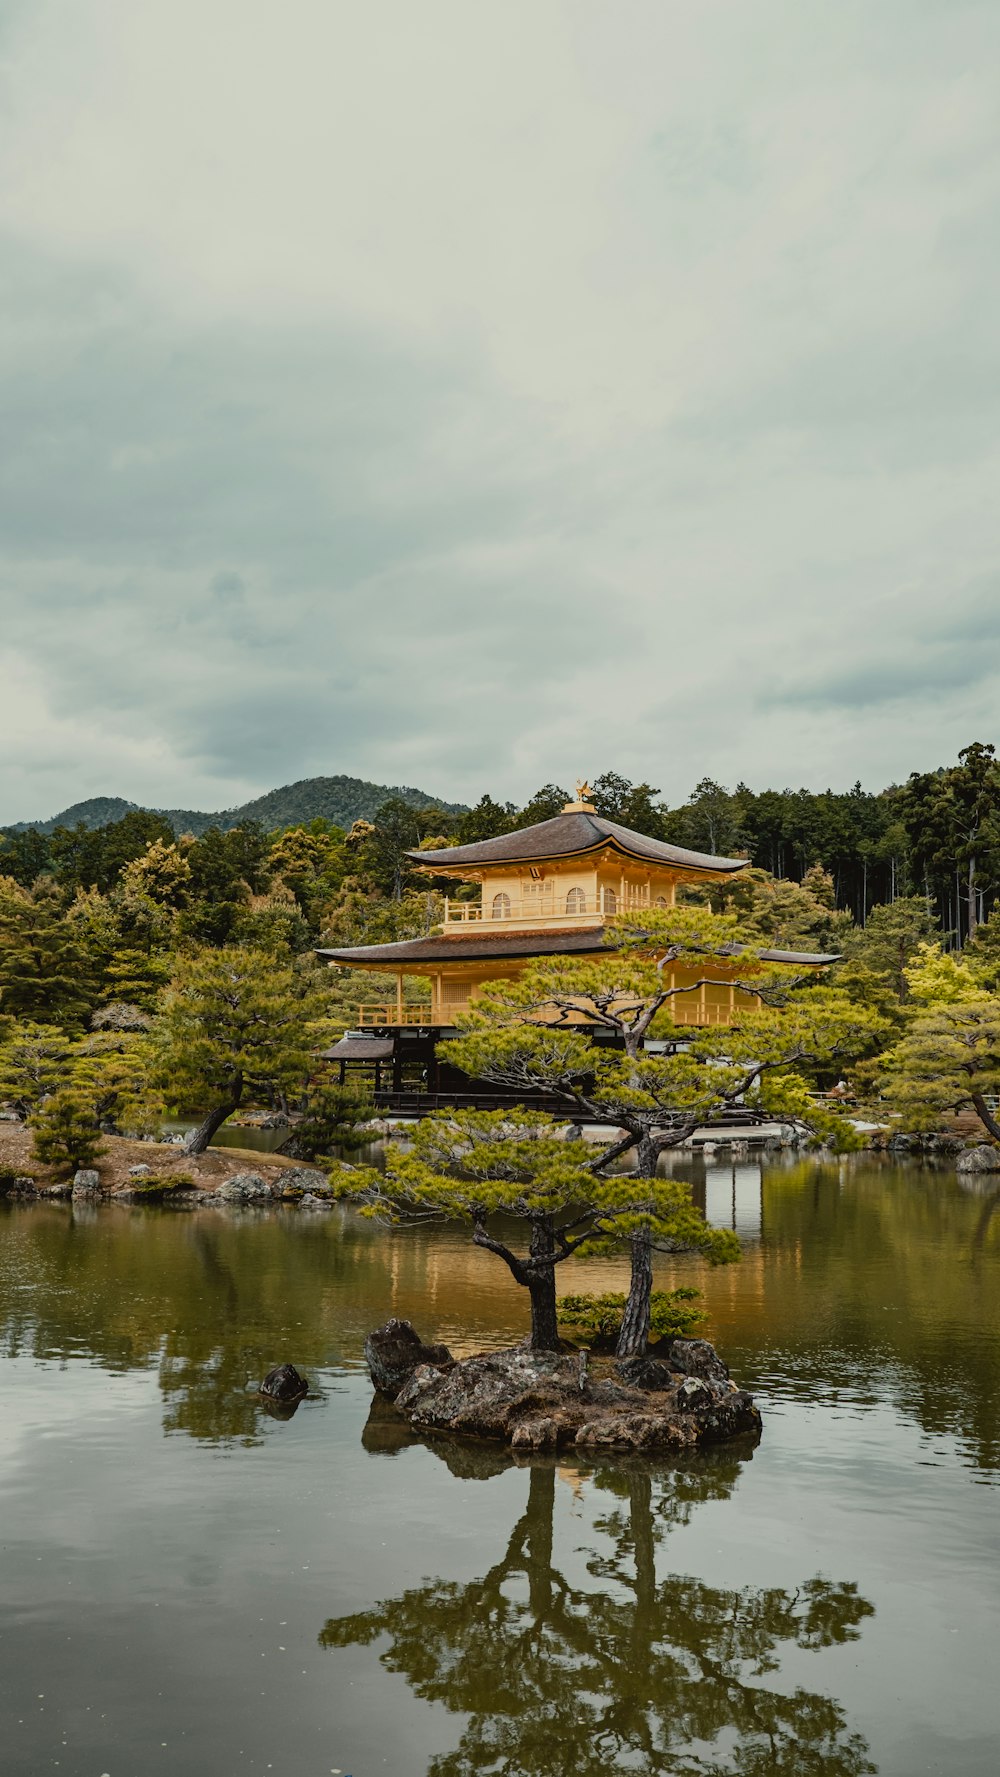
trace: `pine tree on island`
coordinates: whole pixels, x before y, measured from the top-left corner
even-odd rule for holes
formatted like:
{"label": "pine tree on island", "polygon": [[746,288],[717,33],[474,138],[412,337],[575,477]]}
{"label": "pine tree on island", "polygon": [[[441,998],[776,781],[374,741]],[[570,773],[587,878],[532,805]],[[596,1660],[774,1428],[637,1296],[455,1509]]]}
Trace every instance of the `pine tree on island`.
{"label": "pine tree on island", "polygon": [[[631,1280],[617,1351],[623,1357],[644,1353],[649,1332],[653,1253],[699,1250],[718,1263],[738,1256],[734,1237],[706,1226],[684,1183],[659,1173],[660,1158],[711,1120],[742,1109],[804,1124],[849,1146],[850,1125],[813,1101],[807,1070],[855,1056],[871,1046],[882,1027],[877,1017],[801,970],[762,960],[752,945],[741,946],[736,922],[696,907],[621,916],[607,928],[614,949],[594,960],[559,957],[537,963],[515,980],[489,985],[462,1020],[465,1033],[442,1049],[467,1075],[530,1094],[551,1093],[554,1115],[604,1127],[608,1139],[599,1143],[562,1140],[551,1119],[517,1109],[493,1113],[440,1113],[418,1126],[410,1153],[390,1151],[385,1175],[336,1172],[333,1181],[340,1195],[363,1195],[369,1213],[403,1220],[428,1215],[467,1220],[475,1244],[497,1254],[531,1295],[533,1348],[557,1348],[554,1268],[573,1253],[626,1246],[631,1256]],[[732,982],[735,956],[739,1010],[732,1025],[681,1032],[670,1021],[671,964],[695,969],[705,983]],[[499,1214],[518,1216],[530,1226],[529,1252],[519,1257],[489,1226]],[[645,1047],[656,1039],[685,1046],[672,1052]],[[616,1046],[594,1043],[593,1032],[609,1034]]]}

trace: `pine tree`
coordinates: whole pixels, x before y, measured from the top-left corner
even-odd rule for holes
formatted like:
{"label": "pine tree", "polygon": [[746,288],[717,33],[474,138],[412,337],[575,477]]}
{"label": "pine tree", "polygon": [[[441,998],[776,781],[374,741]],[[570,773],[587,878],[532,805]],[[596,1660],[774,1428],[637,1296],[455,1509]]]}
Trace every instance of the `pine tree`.
{"label": "pine tree", "polygon": [[302,1091],[315,1066],[314,1054],[327,1034],[321,1022],[326,1010],[326,996],[310,975],[268,953],[247,947],[233,947],[217,952],[203,951],[183,961],[167,994],[159,1035],[160,1069],[172,1100],[209,1108],[200,1126],[188,1140],[188,1152],[202,1153],[219,1127],[250,1096],[292,1096]]}
{"label": "pine tree", "polygon": [[[384,1175],[372,1169],[335,1168],[331,1179],[337,1195],[361,1201],[362,1213],[389,1221],[461,1220],[471,1228],[473,1244],[499,1257],[530,1296],[532,1350],[559,1349],[555,1267],[574,1254],[611,1241],[628,1243],[638,1235],[676,1250],[701,1250],[721,1263],[738,1256],[738,1246],[731,1232],[710,1229],[692,1203],[687,1185],[670,1178],[599,1172],[594,1166],[590,1143],[561,1139],[549,1117],[517,1108],[500,1112],[457,1112],[428,1117],[416,1127],[407,1151],[391,1146]],[[498,1216],[525,1224],[528,1250],[515,1252],[510,1236],[495,1229]]]}
{"label": "pine tree", "polygon": [[66,1170],[90,1168],[104,1151],[100,1141],[100,1133],[94,1102],[85,1092],[73,1087],[60,1087],[35,1110],[30,1121],[34,1133],[33,1146],[35,1157],[44,1164],[51,1164]]}
{"label": "pine tree", "polygon": [[[735,921],[690,908],[619,917],[606,931],[617,950],[593,962],[560,958],[538,964],[514,981],[489,985],[462,1021],[466,1033],[441,1051],[470,1077],[491,1080],[528,1095],[547,1091],[578,1120],[606,1126],[608,1142],[591,1161],[591,1171],[603,1176],[631,1153],[633,1180],[655,1180],[661,1154],[689,1139],[699,1127],[739,1109],[803,1123],[846,1146],[855,1140],[850,1126],[813,1102],[806,1071],[852,1058],[872,1047],[886,1029],[876,1015],[789,966],[765,965],[753,945],[742,945]],[[655,1230],[639,1221],[630,1234],[632,1280],[618,1350],[622,1357],[644,1351],[648,1334]],[[669,1009],[677,995],[690,991],[691,976],[708,986],[735,983],[738,1008],[732,1025],[691,1032],[673,1027]],[[646,1040],[661,1037],[669,1043],[683,1037],[683,1050],[650,1053]],[[616,1046],[594,1045],[591,1032],[606,1032]]]}
{"label": "pine tree", "polygon": [[71,1028],[80,1026],[94,1002],[96,987],[92,963],[72,921],[66,917],[59,894],[44,885],[33,893],[21,889],[9,879],[0,879],[0,1012]]}

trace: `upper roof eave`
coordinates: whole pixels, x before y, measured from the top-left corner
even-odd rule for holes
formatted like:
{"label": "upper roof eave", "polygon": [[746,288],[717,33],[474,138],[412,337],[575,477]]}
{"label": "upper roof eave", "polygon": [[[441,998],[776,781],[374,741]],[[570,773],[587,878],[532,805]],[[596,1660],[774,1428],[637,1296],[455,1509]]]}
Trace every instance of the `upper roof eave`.
{"label": "upper roof eave", "polygon": [[467,868],[480,870],[491,865],[536,863],[581,857],[610,846],[621,854],[647,864],[704,875],[730,875],[747,867],[749,860],[726,858],[692,851],[634,832],[586,811],[566,812],[529,827],[466,846],[440,848],[437,852],[411,851],[406,854],[420,868],[442,875],[462,875]]}

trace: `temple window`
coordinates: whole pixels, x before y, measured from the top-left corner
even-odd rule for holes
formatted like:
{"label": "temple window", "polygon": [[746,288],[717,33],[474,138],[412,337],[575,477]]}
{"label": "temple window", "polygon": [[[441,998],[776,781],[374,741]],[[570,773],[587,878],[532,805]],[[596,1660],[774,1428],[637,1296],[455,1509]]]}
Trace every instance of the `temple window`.
{"label": "temple window", "polygon": [[617,911],[617,895],[615,890],[606,886],[603,890],[603,909],[606,914],[615,914]]}
{"label": "temple window", "polygon": [[662,909],[666,909],[668,905],[666,897],[661,894],[656,897],[654,905],[658,908]]}
{"label": "temple window", "polygon": [[582,914],[585,910],[586,900],[583,890],[577,886],[569,890],[566,899],[566,914]]}
{"label": "temple window", "polygon": [[497,919],[509,918],[511,913],[511,904],[509,895],[503,891],[494,896],[492,904],[492,918]]}

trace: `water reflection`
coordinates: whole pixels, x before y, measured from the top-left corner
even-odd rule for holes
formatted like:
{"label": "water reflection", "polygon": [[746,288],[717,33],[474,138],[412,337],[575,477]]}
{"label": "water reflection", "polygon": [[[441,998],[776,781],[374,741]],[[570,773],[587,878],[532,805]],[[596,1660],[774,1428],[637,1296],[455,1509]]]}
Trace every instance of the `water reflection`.
{"label": "water reflection", "polygon": [[[165,1428],[207,1442],[252,1443],[274,1432],[248,1384],[285,1359],[314,1376],[333,1366],[361,1367],[364,1334],[390,1314],[401,1314],[460,1353],[517,1342],[527,1329],[524,1297],[493,1258],[474,1250],[461,1230],[385,1232],[344,1209],[310,1217],[296,1212],[0,1203],[0,1350],[49,1362],[84,1356],[115,1372],[143,1367],[158,1373]],[[674,1162],[715,1217],[736,1219],[746,1242],[742,1264],[715,1272],[693,1257],[662,1263],[658,1283],[695,1283],[705,1292],[709,1333],[724,1349],[735,1373],[773,1405],[789,1399],[815,1406],[888,1404],[932,1438],[955,1436],[965,1459],[989,1479],[1000,1474],[1000,1199],[995,1183],[972,1193],[947,1171],[856,1162],[727,1165],[688,1156]],[[573,1262],[561,1271],[565,1290],[622,1288],[628,1268],[616,1258]],[[745,1238],[756,1212],[761,1237]]]}
{"label": "water reflection", "polygon": [[[853,1584],[812,1577],[793,1591],[768,1587],[717,1588],[691,1576],[657,1573],[656,1550],[668,1531],[686,1523],[699,1503],[728,1498],[740,1473],[741,1456],[728,1450],[667,1471],[632,1460],[585,1477],[608,1495],[608,1511],[588,1528],[591,1543],[560,1564],[553,1549],[557,1465],[534,1463],[526,1476],[524,1505],[499,1560],[471,1584],[436,1578],[360,1613],[329,1619],[318,1639],[329,1650],[368,1645],[389,1638],[379,1660],[388,1671],[403,1674],[416,1696],[467,1718],[456,1750],[431,1759],[427,1777],[605,1777],[606,1772],[782,1774],[786,1777],[858,1777],[875,1771],[865,1739],[849,1730],[841,1704],[818,1692],[781,1687],[781,1649],[819,1650],[857,1639],[873,1608]],[[443,1446],[436,1451],[456,1473],[488,1477],[515,1461],[496,1453]],[[374,1426],[376,1449],[389,1426],[381,1412]],[[584,1474],[563,1468],[561,1477],[582,1486]]]}

